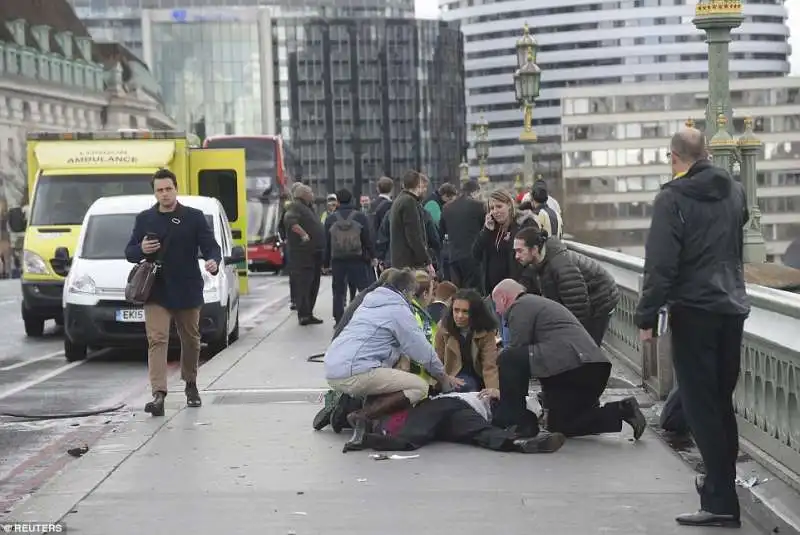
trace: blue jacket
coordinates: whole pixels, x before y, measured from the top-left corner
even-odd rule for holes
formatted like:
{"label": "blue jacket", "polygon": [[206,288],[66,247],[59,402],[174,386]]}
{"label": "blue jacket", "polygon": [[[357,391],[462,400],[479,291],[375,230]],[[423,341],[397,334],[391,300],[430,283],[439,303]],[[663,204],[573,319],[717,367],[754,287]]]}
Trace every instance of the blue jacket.
{"label": "blue jacket", "polygon": [[438,380],[442,379],[445,375],[444,367],[422,330],[407,300],[395,290],[384,285],[367,294],[348,324],[338,337],[333,340],[324,357],[326,378],[330,380],[343,379],[362,374],[379,367],[393,367],[402,355],[419,364],[433,377]]}
{"label": "blue jacket", "polygon": [[[141,249],[141,243],[147,233],[156,233],[163,247],[168,230],[170,233],[169,239],[162,263],[162,268],[154,284],[149,301],[160,305],[168,309],[183,309],[199,307],[204,304],[203,291],[204,283],[198,260],[198,248],[201,258],[221,263],[221,250],[203,213],[199,210],[179,204],[174,212],[163,213],[158,210],[158,204],[137,215],[131,237],[125,251],[127,260],[132,263],[138,263],[146,257]],[[152,260],[157,255],[148,255]]]}

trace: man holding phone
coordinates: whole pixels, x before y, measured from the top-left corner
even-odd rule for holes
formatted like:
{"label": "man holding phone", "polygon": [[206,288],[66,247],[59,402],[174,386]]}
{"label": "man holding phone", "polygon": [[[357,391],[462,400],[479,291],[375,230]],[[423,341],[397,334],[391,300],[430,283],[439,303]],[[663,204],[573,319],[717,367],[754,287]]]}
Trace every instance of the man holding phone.
{"label": "man holding phone", "polygon": [[221,250],[203,213],[199,210],[182,205],[177,200],[177,181],[175,175],[167,169],[160,169],[153,176],[152,185],[157,201],[155,205],[137,215],[131,237],[126,248],[126,259],[133,264],[148,259],[160,263],[160,268],[147,302],[144,306],[146,331],[148,340],[148,368],[153,398],[143,409],[154,416],[164,416],[164,401],[167,394],[167,356],[171,319],[175,322],[181,345],[181,375],[186,384],[185,391],[188,407],[200,407],[201,401],[196,382],[201,344],[199,326],[200,312],[204,302],[203,293],[204,282],[197,260],[198,248],[205,262],[205,269],[213,275],[217,274],[221,256]]}

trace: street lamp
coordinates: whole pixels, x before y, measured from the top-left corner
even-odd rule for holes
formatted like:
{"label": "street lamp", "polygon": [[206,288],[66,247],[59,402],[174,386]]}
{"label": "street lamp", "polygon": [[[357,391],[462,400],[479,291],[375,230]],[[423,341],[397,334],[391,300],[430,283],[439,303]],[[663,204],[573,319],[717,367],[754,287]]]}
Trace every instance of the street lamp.
{"label": "street lamp", "polygon": [[700,30],[705,32],[708,45],[708,73],[709,97],[706,112],[706,135],[709,140],[709,150],[716,164],[732,171],[738,163],[742,183],[745,187],[750,217],[744,229],[743,257],[746,263],[764,263],[766,259],[766,248],[761,226],[761,214],[758,206],[756,161],[762,145],[753,132],[753,121],[749,118],[745,120],[745,132],[738,139],[734,138],[732,101],[730,91],[729,58],[729,45],[732,39],[731,32],[745,21],[742,0],[699,0],[695,9],[695,17],[692,22]]}
{"label": "street lamp", "polygon": [[466,158],[464,158],[459,166],[460,170],[460,175],[462,184],[470,180],[469,173],[469,165],[466,160]]}
{"label": "street lamp", "polygon": [[475,146],[480,168],[479,182],[484,183],[489,182],[489,178],[486,174],[485,168],[489,153],[488,124],[484,117],[482,115],[480,119],[473,127],[476,133],[476,139]]}
{"label": "street lamp", "polygon": [[533,166],[533,145],[537,140],[537,136],[533,129],[532,120],[534,101],[540,94],[541,69],[536,63],[538,45],[535,39],[530,35],[529,28],[526,22],[523,32],[523,36],[516,43],[518,69],[514,74],[514,83],[516,100],[521,104],[524,111],[524,117],[523,130],[519,139],[524,144],[525,158],[525,183],[532,183],[534,171]]}

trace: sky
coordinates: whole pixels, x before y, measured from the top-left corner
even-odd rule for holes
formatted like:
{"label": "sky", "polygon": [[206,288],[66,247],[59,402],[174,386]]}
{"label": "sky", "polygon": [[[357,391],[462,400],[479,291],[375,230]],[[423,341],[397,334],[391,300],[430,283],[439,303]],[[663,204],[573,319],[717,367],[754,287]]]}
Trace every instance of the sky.
{"label": "sky", "polygon": [[438,0],[415,0],[415,9],[417,17],[424,18],[438,18]]}
{"label": "sky", "polygon": [[[789,23],[791,35],[790,38],[790,44],[793,50],[791,62],[793,75],[800,75],[800,0],[788,0],[786,4],[789,14]],[[420,2],[430,0],[417,0]]]}
{"label": "sky", "polygon": [[[792,64],[792,74],[800,76],[800,0],[787,0],[786,5],[789,12],[789,23],[791,34],[790,41],[793,51],[791,62]],[[438,18],[438,0],[415,0],[415,7],[418,18]]]}

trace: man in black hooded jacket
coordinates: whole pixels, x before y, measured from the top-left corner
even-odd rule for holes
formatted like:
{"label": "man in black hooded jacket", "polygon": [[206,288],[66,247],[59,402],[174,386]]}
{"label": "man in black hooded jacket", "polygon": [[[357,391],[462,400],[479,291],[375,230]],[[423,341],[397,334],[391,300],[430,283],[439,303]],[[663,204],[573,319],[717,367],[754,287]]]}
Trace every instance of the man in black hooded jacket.
{"label": "man in black hooded jacket", "polygon": [[671,158],[674,180],[664,185],[654,202],[651,226],[646,246],[643,290],[634,318],[644,341],[649,340],[657,327],[659,308],[669,305],[673,361],[686,418],[706,466],[706,477],[695,482],[701,498],[701,511],[678,516],[675,520],[682,525],[740,526],[740,512],[735,485],[735,465],[738,454],[738,432],[732,397],[739,376],[743,327],[750,309],[745,285],[743,263],[743,228],[749,218],[743,186],[732,179],[727,170],[715,166],[708,160],[703,133],[688,127],[674,135],[671,142]]}

